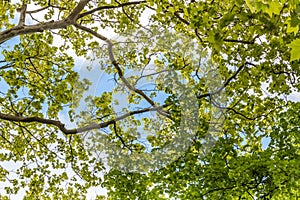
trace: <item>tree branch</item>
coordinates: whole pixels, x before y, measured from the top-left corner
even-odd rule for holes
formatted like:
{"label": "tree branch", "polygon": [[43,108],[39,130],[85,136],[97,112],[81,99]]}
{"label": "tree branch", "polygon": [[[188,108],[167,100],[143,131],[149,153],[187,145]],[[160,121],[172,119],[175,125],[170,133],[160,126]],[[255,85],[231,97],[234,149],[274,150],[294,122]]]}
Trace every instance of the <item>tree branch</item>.
{"label": "tree branch", "polygon": [[117,126],[115,121],[113,124],[114,131],[116,135],[119,139],[123,145],[123,147],[127,148],[128,150],[132,151],[132,149],[128,146],[124,140],[121,135],[119,135],[117,131]]}
{"label": "tree branch", "polygon": [[245,41],[241,40],[229,39],[225,39],[222,41],[228,42],[232,42],[246,44],[254,44],[256,39],[260,36],[258,35],[257,35],[251,40],[253,41]]}
{"label": "tree branch", "polygon": [[69,15],[66,19],[66,21],[70,21],[72,24],[75,23],[78,18],[78,17],[80,13],[84,8],[85,6],[90,0],[81,0],[78,4]]}
{"label": "tree branch", "polygon": [[5,65],[0,67],[0,70],[2,70],[10,68],[14,66],[15,65],[7,64]]}
{"label": "tree branch", "polygon": [[213,92],[200,95],[197,96],[198,100],[199,99],[212,96],[213,95],[220,93],[223,89],[224,90],[225,87],[229,85],[229,84],[239,73],[245,66],[246,65],[250,65],[255,66],[254,64],[249,62],[245,62],[244,64],[240,66],[236,72],[229,78],[228,78],[222,86],[223,87],[220,87],[217,91]]}
{"label": "tree branch", "polygon": [[23,3],[21,8],[20,9],[20,17],[19,22],[17,26],[24,26],[25,24],[25,20],[26,14],[27,4]]}
{"label": "tree branch", "polygon": [[50,8],[55,8],[61,10],[65,10],[67,9],[62,7],[51,5],[49,5],[35,10],[27,11],[26,10],[26,14],[32,14],[37,13],[41,11],[46,10],[46,9],[52,7]]}
{"label": "tree branch", "polygon": [[152,111],[157,111],[167,106],[168,105],[162,105],[164,106],[146,108],[134,111],[129,112],[114,119],[104,122],[98,124],[94,123],[84,127],[76,129],[69,129],[65,128],[65,124],[58,120],[44,119],[46,118],[36,117],[26,117],[7,114],[1,113],[0,111],[0,119],[7,121],[15,122],[19,122],[30,123],[35,122],[43,124],[51,125],[55,126],[60,129],[63,133],[67,135],[81,133],[86,131],[90,131],[90,130],[103,128],[115,123],[116,122],[124,119],[130,116],[147,112]]}
{"label": "tree branch", "polygon": [[56,21],[47,22],[34,25],[26,26],[16,26],[10,29],[0,32],[0,44],[1,44],[14,37],[20,35],[34,33],[38,32],[42,32],[46,30],[51,30],[55,29],[64,28],[72,24],[77,20],[79,13],[83,10],[85,6],[89,1],[90,0],[81,0],[71,13],[69,15],[66,19],[62,20]]}
{"label": "tree branch", "polygon": [[36,10],[26,11],[27,14],[30,14],[37,13],[46,9],[50,7],[49,4],[48,6],[37,9]]}
{"label": "tree branch", "polygon": [[142,3],[146,3],[146,1],[132,1],[134,2],[129,2],[123,3],[116,5],[109,5],[103,6],[90,10],[79,15],[78,18],[81,18],[85,16],[93,13],[99,11],[107,9],[119,8],[131,5],[137,5]]}
{"label": "tree branch", "polygon": [[254,44],[254,41],[245,41],[241,40],[229,39],[225,39],[222,41],[227,42],[232,42],[246,44]]}

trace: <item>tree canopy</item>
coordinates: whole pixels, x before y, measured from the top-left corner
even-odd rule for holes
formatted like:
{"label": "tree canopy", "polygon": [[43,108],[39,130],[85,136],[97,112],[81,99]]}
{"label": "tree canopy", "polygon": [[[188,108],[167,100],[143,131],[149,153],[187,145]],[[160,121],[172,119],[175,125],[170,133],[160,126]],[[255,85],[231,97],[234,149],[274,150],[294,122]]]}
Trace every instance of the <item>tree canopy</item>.
{"label": "tree canopy", "polygon": [[[30,0],[14,1],[0,1],[0,144],[0,198],[49,199],[278,199],[298,199],[300,195],[300,131],[299,127],[300,71],[299,63],[300,55],[300,3],[296,0],[212,0],[208,1],[194,0],[147,0],[143,1],[113,0],[109,1],[101,0]],[[100,187],[108,190],[106,195],[101,194]]]}

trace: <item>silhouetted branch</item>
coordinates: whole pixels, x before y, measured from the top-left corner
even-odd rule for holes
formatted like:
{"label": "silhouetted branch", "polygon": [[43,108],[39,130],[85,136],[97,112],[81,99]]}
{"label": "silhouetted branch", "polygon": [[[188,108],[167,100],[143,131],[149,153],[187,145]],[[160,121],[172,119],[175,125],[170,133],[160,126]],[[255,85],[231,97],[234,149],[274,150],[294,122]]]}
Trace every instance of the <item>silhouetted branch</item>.
{"label": "silhouetted branch", "polygon": [[80,14],[78,18],[81,18],[87,15],[95,13],[95,12],[107,9],[121,8],[127,6],[133,5],[137,5],[142,3],[146,3],[146,1],[135,1],[131,2],[121,3],[117,5],[109,5],[101,6],[97,8],[90,10],[81,14]]}

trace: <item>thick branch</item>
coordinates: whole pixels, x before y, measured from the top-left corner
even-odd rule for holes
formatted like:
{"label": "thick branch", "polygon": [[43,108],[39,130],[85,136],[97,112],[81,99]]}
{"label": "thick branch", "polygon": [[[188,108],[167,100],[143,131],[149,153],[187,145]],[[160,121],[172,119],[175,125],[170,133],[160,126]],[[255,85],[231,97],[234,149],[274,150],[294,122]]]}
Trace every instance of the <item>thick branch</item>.
{"label": "thick branch", "polygon": [[81,128],[75,129],[69,129],[65,128],[65,124],[58,120],[44,119],[46,118],[36,117],[28,117],[18,116],[7,114],[1,113],[0,111],[0,119],[13,122],[19,122],[30,123],[35,122],[43,124],[51,125],[55,126],[60,129],[63,133],[67,135],[70,134],[75,134],[80,133],[91,130],[103,128],[115,123],[116,122],[124,119],[130,116],[147,112],[152,111],[157,111],[167,106],[168,105],[163,105],[163,106],[147,108],[130,112],[113,119],[106,122],[98,123],[100,124],[93,123],[87,126]]}
{"label": "thick branch", "polygon": [[69,15],[66,19],[66,20],[71,22],[74,23],[75,23],[80,13],[84,8],[85,6],[90,0],[81,0],[78,4]]}
{"label": "thick branch", "polygon": [[25,24],[25,20],[26,14],[27,4],[23,3],[23,4],[20,10],[20,17],[19,21],[18,26],[24,26]]}
{"label": "thick branch", "polygon": [[50,30],[64,28],[70,25],[75,22],[78,17],[79,13],[82,11],[89,0],[81,0],[78,4],[66,19],[57,21],[54,22],[54,21],[27,26],[17,26],[10,29],[4,31],[0,33],[0,44],[1,44],[14,37],[19,35],[28,34],[39,32],[42,32],[46,30]]}
{"label": "thick branch", "polygon": [[34,25],[28,26],[21,26],[23,27],[17,26],[12,28],[4,31],[0,33],[0,44],[1,44],[14,37],[19,35],[28,34],[39,32],[43,32],[45,30],[50,30],[55,29],[64,28],[70,24],[66,21],[62,20],[54,22],[49,22],[41,24]]}
{"label": "thick branch", "polygon": [[0,114],[0,119],[13,122],[24,122],[28,123],[32,122],[36,122],[44,124],[53,125],[57,127],[63,132],[67,134],[67,133],[72,132],[72,130],[68,130],[66,129],[64,124],[59,121],[56,120],[46,119],[38,117],[25,117],[12,115],[1,113]]}

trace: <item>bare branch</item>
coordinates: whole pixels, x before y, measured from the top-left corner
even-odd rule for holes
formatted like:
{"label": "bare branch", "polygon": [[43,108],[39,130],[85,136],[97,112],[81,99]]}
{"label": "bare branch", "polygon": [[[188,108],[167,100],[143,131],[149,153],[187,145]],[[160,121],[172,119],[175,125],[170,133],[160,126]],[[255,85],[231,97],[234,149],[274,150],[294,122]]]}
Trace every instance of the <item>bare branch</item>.
{"label": "bare branch", "polygon": [[222,41],[228,42],[232,42],[246,44],[254,44],[256,39],[260,36],[258,35],[257,35],[251,40],[253,41],[245,41],[241,40],[229,39],[225,39]]}
{"label": "bare branch", "polygon": [[50,7],[49,4],[48,6],[34,10],[28,11],[26,11],[27,14],[31,14],[40,12],[41,11],[45,10]]}
{"label": "bare branch", "polygon": [[32,14],[37,13],[41,11],[45,10],[51,7],[51,8],[55,8],[61,10],[66,10],[66,8],[61,7],[52,5],[48,5],[48,6],[37,9],[36,10],[26,11],[27,14]]}
{"label": "bare branch", "polygon": [[26,14],[27,4],[23,3],[21,8],[20,11],[20,17],[19,22],[17,26],[24,26],[25,24],[25,20]]}
{"label": "bare branch", "polygon": [[245,41],[241,40],[229,39],[225,39],[222,41],[227,42],[241,43],[244,44],[254,44],[254,41]]}
{"label": "bare branch", "polygon": [[113,125],[114,131],[116,135],[120,140],[124,147],[131,151],[132,151],[131,147],[128,146],[124,140],[121,135],[118,134],[117,129],[116,122],[114,122]]}
{"label": "bare branch", "polygon": [[174,15],[182,22],[187,25],[190,25],[190,22],[181,17],[178,12],[175,12]]}
{"label": "bare branch", "polygon": [[198,29],[196,27],[195,32],[196,35],[200,41],[200,42],[204,42],[203,41],[198,32]]}
{"label": "bare branch", "polygon": [[95,12],[102,10],[108,9],[119,8],[120,8],[131,5],[137,5],[142,3],[146,3],[146,1],[132,1],[134,2],[129,2],[123,3],[116,5],[109,5],[103,6],[90,10],[79,15],[78,18],[81,18],[87,15],[92,14]]}
{"label": "bare branch", "polygon": [[254,64],[249,62],[245,62],[244,64],[240,66],[236,72],[229,78],[228,78],[222,86],[223,87],[220,87],[217,91],[213,92],[200,95],[197,96],[198,100],[199,99],[212,96],[213,95],[220,93],[221,91],[225,89],[226,85],[227,87],[231,81],[236,78],[236,77],[240,72],[246,65],[250,65],[255,66]]}
{"label": "bare branch", "polygon": [[245,66],[246,65],[249,63],[247,62],[245,63],[239,67],[237,71],[229,78],[227,79],[221,88],[217,91],[214,93],[216,94],[222,91],[235,77],[236,79],[236,77],[239,73]]}
{"label": "bare branch", "polygon": [[14,66],[15,65],[10,64],[6,64],[6,65],[0,67],[0,70],[2,70],[10,68]]}

